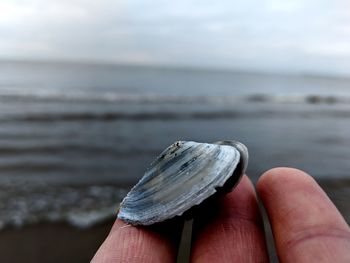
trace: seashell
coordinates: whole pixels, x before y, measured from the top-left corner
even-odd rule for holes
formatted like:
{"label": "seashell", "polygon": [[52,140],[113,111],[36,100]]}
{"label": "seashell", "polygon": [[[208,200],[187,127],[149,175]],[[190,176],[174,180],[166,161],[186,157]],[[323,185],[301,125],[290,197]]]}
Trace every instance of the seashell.
{"label": "seashell", "polygon": [[239,142],[233,141],[222,141],[210,144],[190,141],[179,141],[166,148],[150,166],[141,179],[130,191],[121,203],[118,218],[133,225],[149,225],[167,220],[176,216],[180,216],[193,207],[200,204],[220,190],[228,192],[236,185],[247,168],[248,158],[248,151],[245,145]]}

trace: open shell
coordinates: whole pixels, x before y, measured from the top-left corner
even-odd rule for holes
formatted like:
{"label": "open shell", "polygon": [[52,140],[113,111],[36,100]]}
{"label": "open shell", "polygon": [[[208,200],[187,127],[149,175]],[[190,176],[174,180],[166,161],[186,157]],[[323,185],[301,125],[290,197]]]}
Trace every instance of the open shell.
{"label": "open shell", "polygon": [[248,159],[248,152],[246,147],[241,143],[234,141],[222,141],[211,144],[205,143],[199,143],[191,141],[178,141],[173,144],[163,151],[151,165],[139,182],[134,186],[124,199],[121,204],[118,217],[128,223],[135,225],[149,225],[167,220],[176,216],[180,216],[192,207],[200,204],[205,200],[213,195],[220,189],[229,190],[235,186],[246,170]]}

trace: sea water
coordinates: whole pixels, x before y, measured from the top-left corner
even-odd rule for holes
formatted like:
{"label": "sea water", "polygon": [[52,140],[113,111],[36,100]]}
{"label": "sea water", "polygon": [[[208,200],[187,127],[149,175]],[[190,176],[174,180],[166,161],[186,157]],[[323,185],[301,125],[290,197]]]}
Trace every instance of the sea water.
{"label": "sea water", "polygon": [[15,62],[7,61],[0,64],[0,226],[25,224],[46,220],[66,220],[76,225],[87,226],[114,213],[118,202],[128,188],[142,176],[149,163],[165,148],[176,140],[192,140],[202,142],[236,139],[247,145],[251,156],[247,174],[255,181],[267,169],[277,166],[291,166],[305,170],[316,178],[350,178],[349,168],[350,152],[350,79],[342,77],[254,73],[224,70],[195,69],[58,62]]}

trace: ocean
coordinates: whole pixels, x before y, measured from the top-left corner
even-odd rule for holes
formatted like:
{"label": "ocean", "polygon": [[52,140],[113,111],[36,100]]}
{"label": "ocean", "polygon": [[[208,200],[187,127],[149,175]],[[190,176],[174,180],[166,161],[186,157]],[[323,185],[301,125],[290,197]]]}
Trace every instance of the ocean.
{"label": "ocean", "polygon": [[264,171],[277,166],[290,166],[305,170],[316,178],[350,178],[349,168],[350,152],[350,78],[323,76],[277,74],[201,69],[177,68],[55,62],[3,61],[0,66],[0,227],[18,226],[45,221],[65,221],[80,227],[87,227],[114,214],[120,200],[131,186],[142,176],[148,165],[165,147],[178,140],[190,140],[204,142],[234,139],[246,144],[251,155],[247,173],[255,182]]}

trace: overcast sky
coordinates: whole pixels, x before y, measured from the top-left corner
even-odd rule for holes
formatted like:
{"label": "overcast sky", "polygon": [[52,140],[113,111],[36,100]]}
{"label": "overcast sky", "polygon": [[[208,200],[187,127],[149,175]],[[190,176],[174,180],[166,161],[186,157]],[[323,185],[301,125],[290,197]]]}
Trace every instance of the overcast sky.
{"label": "overcast sky", "polygon": [[181,0],[172,1],[158,0],[0,0],[0,58],[33,58],[48,59],[52,58],[76,60],[98,60],[127,63],[198,66],[205,67],[222,67],[272,71],[276,70],[298,72],[321,72],[346,74],[350,73],[350,0],[267,0],[221,1],[203,0],[199,1]]}

